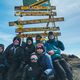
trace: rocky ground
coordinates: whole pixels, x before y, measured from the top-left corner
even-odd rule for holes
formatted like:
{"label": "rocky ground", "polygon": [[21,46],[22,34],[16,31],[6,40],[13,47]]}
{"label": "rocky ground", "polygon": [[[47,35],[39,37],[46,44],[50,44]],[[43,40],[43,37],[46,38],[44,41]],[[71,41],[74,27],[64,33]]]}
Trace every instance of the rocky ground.
{"label": "rocky ground", "polygon": [[67,62],[71,64],[73,73],[73,78],[74,76],[73,80],[80,80],[80,58],[78,58],[78,57],[74,55],[70,55],[62,54],[62,55],[65,59]]}
{"label": "rocky ground", "polygon": [[73,72],[73,76],[74,76],[73,80],[80,80],[80,69],[74,69]]}
{"label": "rocky ground", "polygon": [[80,59],[78,58],[73,58],[69,60],[69,62],[72,66],[73,72],[73,76],[74,76],[73,80],[80,80]]}

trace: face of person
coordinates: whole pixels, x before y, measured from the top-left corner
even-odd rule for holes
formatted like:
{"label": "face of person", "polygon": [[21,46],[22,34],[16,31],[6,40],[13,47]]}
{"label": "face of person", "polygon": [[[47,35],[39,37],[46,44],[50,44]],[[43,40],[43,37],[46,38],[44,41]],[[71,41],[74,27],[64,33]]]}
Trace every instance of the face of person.
{"label": "face of person", "polygon": [[37,37],[36,40],[41,40],[41,37]]}
{"label": "face of person", "polygon": [[28,45],[31,45],[32,43],[32,41],[30,40],[28,40]]}
{"label": "face of person", "polygon": [[41,48],[37,48],[37,53],[39,54],[43,53],[43,49]]}
{"label": "face of person", "polygon": [[54,39],[54,35],[49,35],[49,39]]}
{"label": "face of person", "polygon": [[3,48],[1,46],[0,49],[0,53],[3,52]]}
{"label": "face of person", "polygon": [[19,41],[17,40],[18,39],[14,40],[13,44],[15,45],[19,45]]}
{"label": "face of person", "polygon": [[32,55],[31,58],[31,62],[37,62],[38,58],[36,55]]}

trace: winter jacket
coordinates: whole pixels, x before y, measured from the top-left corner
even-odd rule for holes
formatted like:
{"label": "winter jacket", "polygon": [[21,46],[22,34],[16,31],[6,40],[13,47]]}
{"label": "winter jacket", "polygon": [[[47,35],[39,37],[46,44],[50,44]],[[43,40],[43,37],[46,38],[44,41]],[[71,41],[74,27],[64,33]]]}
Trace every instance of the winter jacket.
{"label": "winter jacket", "polygon": [[21,62],[25,61],[24,60],[24,51],[22,47],[20,46],[15,47],[12,43],[11,45],[8,46],[4,52],[5,56],[7,59],[9,65],[13,64],[17,64],[18,65],[19,64],[20,66]]}
{"label": "winter jacket", "polygon": [[0,69],[4,68],[3,69],[5,68],[6,69],[8,65],[7,66],[7,61],[3,54],[1,52],[0,55]]}
{"label": "winter jacket", "polygon": [[32,43],[31,45],[26,44],[25,48],[24,46],[25,58],[25,62],[29,64],[30,60],[30,57],[33,52],[35,52],[35,47]]}
{"label": "winter jacket", "polygon": [[46,48],[47,53],[51,50],[55,51],[54,52],[53,56],[52,54],[51,56],[52,60],[54,60],[59,57],[61,57],[61,51],[59,50],[64,50],[65,49],[63,43],[62,42],[57,40],[57,41],[53,39],[54,40],[48,40],[44,45]]}
{"label": "winter jacket", "polygon": [[43,53],[43,54],[38,56],[38,63],[40,70],[42,74],[45,73],[47,75],[53,74],[52,73],[54,69],[53,68],[51,59],[50,58],[52,57],[48,57],[50,56],[45,53]]}
{"label": "winter jacket", "polygon": [[53,39],[52,40],[48,40],[45,44],[47,43],[51,44],[55,46],[61,50],[64,51],[65,49],[64,45],[61,41]]}

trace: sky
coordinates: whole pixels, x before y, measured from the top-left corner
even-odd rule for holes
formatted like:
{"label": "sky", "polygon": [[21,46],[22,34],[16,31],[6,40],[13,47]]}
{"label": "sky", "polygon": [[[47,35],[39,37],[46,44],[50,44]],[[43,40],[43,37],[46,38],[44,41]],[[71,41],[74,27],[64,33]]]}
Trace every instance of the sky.
{"label": "sky", "polygon": [[[57,16],[55,17],[64,17],[64,21],[62,22],[56,22],[56,26],[59,26],[60,27],[61,35],[58,39],[62,41],[63,42],[65,46],[65,50],[64,53],[69,54],[74,54],[80,57],[80,0],[50,0],[51,4],[52,5],[56,6],[56,10],[55,11],[57,12]],[[18,16],[14,16],[15,12],[14,7],[17,6],[21,6],[22,4],[22,0],[1,0],[0,3],[0,43],[3,43],[5,46],[5,48],[10,44],[12,43],[12,40],[15,35],[16,35],[15,31],[16,27],[10,27],[8,23],[9,22],[17,20],[19,18]],[[46,24],[28,24],[30,25],[26,25],[26,27],[39,26],[43,26]],[[33,17],[26,17],[24,18],[23,16],[23,19],[28,20],[35,19],[34,15]],[[36,17],[36,19],[41,19],[46,18],[48,17]]]}

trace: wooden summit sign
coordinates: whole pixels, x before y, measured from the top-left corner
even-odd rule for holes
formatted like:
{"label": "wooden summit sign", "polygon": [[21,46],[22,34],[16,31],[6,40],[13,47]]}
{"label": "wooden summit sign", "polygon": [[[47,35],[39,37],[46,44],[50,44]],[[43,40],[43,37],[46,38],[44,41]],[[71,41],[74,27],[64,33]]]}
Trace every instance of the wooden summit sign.
{"label": "wooden summit sign", "polygon": [[[39,34],[43,36],[46,36],[47,38],[48,34],[49,33],[38,33],[34,34],[18,34],[18,36],[22,37],[20,38],[32,37],[36,37],[37,34]],[[54,36],[61,36],[61,33],[59,32],[54,32]]]}
{"label": "wooden summit sign", "polygon": [[58,27],[48,27],[50,28],[43,27],[39,27],[37,28],[17,28],[16,31],[17,33],[22,32],[20,33],[24,32],[28,32],[37,31],[48,31],[52,30],[53,31],[57,31],[61,29]]}
{"label": "wooden summit sign", "polygon": [[55,10],[57,8],[54,6],[31,6],[33,7],[29,6],[17,6],[16,5],[15,10],[21,10],[32,11],[32,10],[35,11],[41,11],[39,10],[44,11],[51,10],[51,9]]}
{"label": "wooden summit sign", "polygon": [[52,16],[56,16],[58,14],[55,12],[51,12],[53,13],[49,12],[39,12],[41,11],[37,12],[21,12],[19,11],[15,13],[15,16],[47,16],[51,15]]}
{"label": "wooden summit sign", "polygon": [[9,22],[9,26],[15,26],[16,23],[18,25],[19,24],[23,25],[30,24],[42,23],[53,22],[64,21],[64,18],[62,17],[58,18],[56,18],[44,19],[31,20],[18,21]]}

